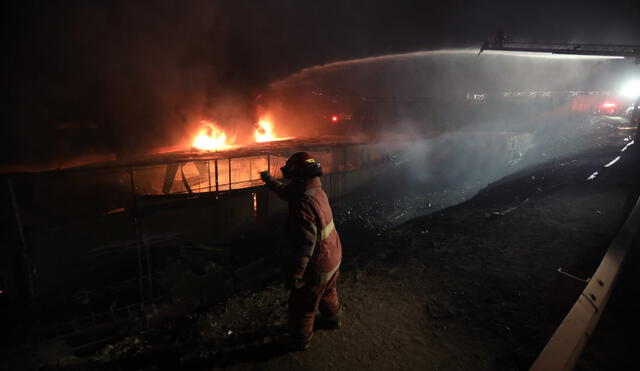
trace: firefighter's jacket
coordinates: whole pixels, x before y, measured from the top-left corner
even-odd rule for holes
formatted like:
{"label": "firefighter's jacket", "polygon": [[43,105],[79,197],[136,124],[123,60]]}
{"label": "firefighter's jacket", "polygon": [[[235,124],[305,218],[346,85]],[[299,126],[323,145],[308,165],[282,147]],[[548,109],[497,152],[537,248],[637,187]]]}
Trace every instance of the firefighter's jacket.
{"label": "firefighter's jacket", "polygon": [[268,174],[264,179],[267,186],[281,198],[289,203],[289,212],[286,231],[290,246],[290,253],[291,261],[284,267],[290,278],[302,279],[306,282],[327,282],[338,269],[341,262],[342,254],[341,242],[335,227],[328,197],[321,187],[320,179],[316,177],[304,183],[300,182],[293,182],[289,185],[285,185]]}

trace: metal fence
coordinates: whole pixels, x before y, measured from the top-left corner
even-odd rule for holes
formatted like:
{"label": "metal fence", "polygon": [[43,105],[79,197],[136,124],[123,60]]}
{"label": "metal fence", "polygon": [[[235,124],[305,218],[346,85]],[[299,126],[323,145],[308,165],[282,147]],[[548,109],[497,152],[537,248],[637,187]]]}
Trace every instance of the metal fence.
{"label": "metal fence", "polygon": [[144,166],[132,168],[132,174],[134,194],[141,195],[159,195],[216,192],[234,190],[258,186],[262,184],[258,172],[269,170],[272,174],[279,175],[279,168],[287,159],[276,155],[267,154],[267,155],[240,157],[197,161],[186,161],[167,164]]}
{"label": "metal fence", "polygon": [[[132,187],[134,195],[163,195],[220,192],[255,187],[264,184],[260,179],[259,172],[267,170],[277,178],[282,178],[280,168],[285,164],[287,157],[275,154],[262,154],[258,155],[205,160],[191,160],[177,161],[173,163],[141,166],[131,168]],[[382,162],[386,153],[384,146],[352,146],[354,147],[335,148],[313,151],[313,157],[321,164],[325,173],[348,171],[359,169],[364,166]]]}

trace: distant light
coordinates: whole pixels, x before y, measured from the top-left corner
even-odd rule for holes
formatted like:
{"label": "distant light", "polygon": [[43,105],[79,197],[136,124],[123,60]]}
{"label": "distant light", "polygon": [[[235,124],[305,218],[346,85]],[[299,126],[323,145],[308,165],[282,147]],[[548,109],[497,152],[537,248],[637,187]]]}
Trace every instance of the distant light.
{"label": "distant light", "polygon": [[257,193],[253,192],[255,193],[252,193],[253,203],[253,216],[256,217],[257,217],[258,206],[257,197]]}
{"label": "distant light", "polygon": [[640,80],[634,80],[629,82],[624,86],[620,92],[621,95],[628,98],[637,98],[640,94]]}
{"label": "distant light", "polygon": [[332,115],[331,118],[330,118],[333,123],[337,123],[339,119],[340,118],[336,115]]}
{"label": "distant light", "polygon": [[602,106],[606,108],[612,108],[616,106],[616,104],[611,102],[604,102]]}

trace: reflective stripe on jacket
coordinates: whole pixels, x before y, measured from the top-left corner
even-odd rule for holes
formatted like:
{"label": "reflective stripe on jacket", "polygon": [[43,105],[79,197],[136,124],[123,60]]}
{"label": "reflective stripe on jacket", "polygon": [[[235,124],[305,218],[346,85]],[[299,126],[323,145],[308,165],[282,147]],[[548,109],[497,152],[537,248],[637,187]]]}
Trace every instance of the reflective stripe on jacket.
{"label": "reflective stripe on jacket", "polygon": [[292,246],[290,268],[290,276],[312,280],[328,281],[340,266],[342,251],[340,239],[333,220],[332,212],[327,195],[322,189],[320,179],[314,178],[304,183],[284,185],[271,176],[265,180],[268,187],[289,203],[289,214],[287,222],[287,234]]}
{"label": "reflective stripe on jacket", "polygon": [[332,213],[327,196],[318,183],[317,186],[308,187],[304,194],[302,212],[309,213],[309,217],[312,217],[317,229],[315,249],[312,252],[310,265],[313,265],[318,273],[327,275],[326,280],[337,270],[340,264],[342,256],[342,251],[340,239],[335,226]]}

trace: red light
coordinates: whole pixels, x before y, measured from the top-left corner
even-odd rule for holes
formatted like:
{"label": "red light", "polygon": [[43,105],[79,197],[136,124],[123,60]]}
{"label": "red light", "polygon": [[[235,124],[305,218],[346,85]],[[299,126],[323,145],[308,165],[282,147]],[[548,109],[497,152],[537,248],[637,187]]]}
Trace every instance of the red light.
{"label": "red light", "polygon": [[332,115],[331,118],[330,118],[333,123],[337,123],[339,118],[338,117],[337,115]]}
{"label": "red light", "polygon": [[602,106],[606,108],[612,108],[616,106],[616,104],[611,102],[604,102]]}

